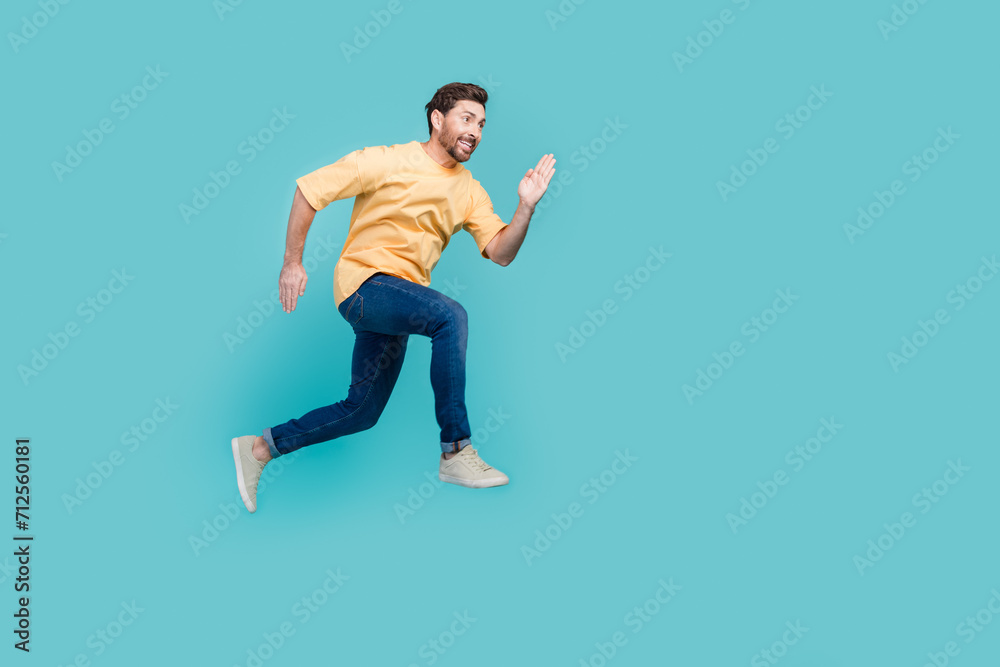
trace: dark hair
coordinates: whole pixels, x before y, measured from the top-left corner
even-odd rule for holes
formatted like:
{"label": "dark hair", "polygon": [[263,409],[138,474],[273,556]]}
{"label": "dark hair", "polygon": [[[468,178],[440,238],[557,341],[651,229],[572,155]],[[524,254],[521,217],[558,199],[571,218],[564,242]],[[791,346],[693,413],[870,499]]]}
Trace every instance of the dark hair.
{"label": "dark hair", "polygon": [[433,126],[431,121],[432,111],[439,110],[444,116],[461,100],[468,100],[480,103],[485,108],[488,97],[487,92],[482,88],[474,84],[453,82],[439,88],[431,100],[426,105],[427,120],[429,134],[433,135]]}

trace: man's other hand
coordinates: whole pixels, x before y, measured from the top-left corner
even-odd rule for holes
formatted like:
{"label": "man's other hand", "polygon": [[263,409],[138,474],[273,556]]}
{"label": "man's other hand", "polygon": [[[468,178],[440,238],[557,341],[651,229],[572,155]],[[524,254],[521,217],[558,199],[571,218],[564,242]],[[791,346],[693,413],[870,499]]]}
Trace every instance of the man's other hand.
{"label": "man's other hand", "polygon": [[298,297],[303,296],[307,282],[307,275],[301,262],[285,262],[282,268],[279,279],[279,287],[280,301],[285,312],[290,313],[295,309]]}

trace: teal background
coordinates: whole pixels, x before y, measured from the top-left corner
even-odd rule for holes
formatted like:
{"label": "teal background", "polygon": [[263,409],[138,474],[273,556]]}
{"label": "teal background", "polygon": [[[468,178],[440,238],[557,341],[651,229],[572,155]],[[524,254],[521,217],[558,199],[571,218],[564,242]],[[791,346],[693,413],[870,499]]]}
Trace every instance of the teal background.
{"label": "teal background", "polygon": [[[13,439],[32,438],[31,655],[12,649],[13,556],[0,561],[4,664],[177,665],[762,665],[791,622],[809,630],[776,661],[782,665],[926,665],[953,640],[959,667],[995,666],[1000,647],[1000,617],[965,642],[958,628],[1000,589],[996,516],[999,280],[990,282],[959,311],[947,296],[1000,250],[995,209],[997,163],[995,2],[927,2],[886,40],[876,24],[893,14],[892,2],[584,3],[552,28],[558,3],[411,2],[348,62],[340,47],[389,3],[244,2],[225,14],[205,1],[147,5],[116,1],[66,4],[25,44],[3,50],[5,215],[0,225],[0,264],[4,282],[2,474],[12,504]],[[393,397],[376,428],[317,446],[269,470],[254,516],[239,503],[229,442],[346,396],[354,334],[333,307],[333,257],[316,263],[295,313],[274,312],[232,352],[223,339],[277,286],[294,179],[361,147],[426,139],[425,103],[451,80],[478,83],[490,92],[482,144],[467,164],[509,222],[520,177],[549,151],[572,182],[544,195],[517,260],[505,269],[480,258],[469,234],[456,235],[435,270],[433,288],[454,284],[470,316],[467,401],[472,429],[484,428],[491,409],[510,415],[496,432],[475,436],[483,457],[512,478],[508,486],[487,490],[425,486],[425,504],[401,522],[396,511],[437,470],[438,435],[429,380],[430,341],[414,339]],[[317,214],[304,257],[344,244],[352,200]],[[725,202],[715,184],[771,136],[781,148]],[[897,178],[908,188],[870,229],[850,243],[843,228]],[[886,357],[940,308],[951,318],[910,362],[894,370]],[[917,182],[909,182],[902,166],[948,126],[961,137]],[[242,171],[188,224],[178,210],[231,159]],[[51,167],[106,117],[115,129],[61,182]],[[737,339],[746,351],[693,403],[681,391]],[[672,57],[727,7],[736,18],[681,72]],[[735,533],[726,518],[779,470],[790,480]],[[843,429],[797,473],[784,457],[832,417]],[[81,329],[38,375],[23,381],[17,370],[71,321]],[[824,84],[833,96],[788,140],[774,125]],[[135,278],[89,323],[76,310],[124,267]],[[266,125],[275,107],[296,116],[252,162],[237,149]],[[651,245],[673,255],[628,301],[614,286],[645,263]],[[556,350],[608,298],[618,309],[564,362]],[[799,297],[755,343],[740,328],[770,306],[778,289]],[[925,515],[912,500],[958,460],[969,469]],[[158,65],[168,76],[123,120],[110,107]],[[855,562],[906,511],[917,522],[862,573]],[[580,489],[626,451],[638,460],[591,504]],[[293,610],[337,568],[350,579],[304,622]],[[133,452],[121,435],[152,415],[158,398],[180,406]],[[637,633],[626,616],[656,593],[662,579],[682,587]],[[575,501],[583,512],[529,564],[523,552]],[[117,450],[124,459],[82,503],[67,509],[65,498]],[[4,33],[18,32],[40,5],[16,0],[2,10]],[[96,638],[133,600],[144,611],[109,645]],[[427,649],[464,611],[477,620],[441,654]],[[608,118],[628,126],[591,161],[579,151],[600,136]],[[259,662],[259,647],[287,621],[296,631]],[[618,631],[628,639],[608,660],[597,651]]]}

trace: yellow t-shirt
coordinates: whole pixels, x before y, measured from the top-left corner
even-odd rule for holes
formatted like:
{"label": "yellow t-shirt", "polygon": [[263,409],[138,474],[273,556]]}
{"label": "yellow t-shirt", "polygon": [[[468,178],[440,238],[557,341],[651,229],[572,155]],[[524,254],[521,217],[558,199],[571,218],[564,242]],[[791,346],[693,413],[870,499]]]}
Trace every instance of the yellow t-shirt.
{"label": "yellow t-shirt", "polygon": [[368,147],[354,151],[335,162],[297,179],[298,187],[314,209],[321,210],[334,200],[355,197],[347,239],[334,270],[333,292],[337,307],[376,271],[391,274],[425,286],[430,286],[430,275],[453,234],[463,228],[471,233],[483,257],[485,247],[506,224],[494,213],[491,200],[482,186],[461,163],[450,169],[444,168],[428,155],[417,140],[404,144]]}

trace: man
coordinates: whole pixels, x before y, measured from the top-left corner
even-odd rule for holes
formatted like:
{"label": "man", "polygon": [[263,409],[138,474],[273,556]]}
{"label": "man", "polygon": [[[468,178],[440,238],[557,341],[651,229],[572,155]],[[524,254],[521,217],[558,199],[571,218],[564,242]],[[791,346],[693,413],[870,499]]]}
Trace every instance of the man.
{"label": "man", "polygon": [[371,428],[381,415],[399,374],[410,334],[432,338],[431,377],[442,452],[439,464],[439,479],[474,489],[508,484],[509,477],[485,463],[471,445],[471,433],[465,406],[466,312],[456,301],[429,287],[431,272],[454,233],[464,228],[472,235],[483,257],[507,267],[522,246],[531,216],[554,173],[555,156],[546,153],[518,184],[519,205],[509,225],[494,213],[489,195],[463,166],[480,143],[485,122],[486,91],[475,85],[455,82],[441,87],[426,106],[429,141],[363,148],[298,179],[288,225],[285,256],[279,279],[280,299],[284,312],[292,312],[308,281],[301,260],[307,232],[316,212],[336,200],[355,197],[348,236],[334,271],[334,303],[356,334],[352,363],[352,381],[345,399],[264,431],[262,436],[241,436],[231,440],[239,490],[249,512],[256,512],[256,487],[266,462],[300,448]]}

